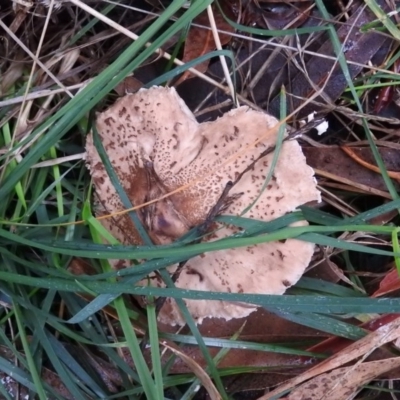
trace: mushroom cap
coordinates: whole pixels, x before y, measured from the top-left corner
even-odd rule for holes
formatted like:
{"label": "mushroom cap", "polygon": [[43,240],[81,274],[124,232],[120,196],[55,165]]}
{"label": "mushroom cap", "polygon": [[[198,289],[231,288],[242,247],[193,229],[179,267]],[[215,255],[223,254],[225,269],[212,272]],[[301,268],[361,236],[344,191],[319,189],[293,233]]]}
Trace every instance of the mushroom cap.
{"label": "mushroom cap", "polygon": [[[275,145],[279,122],[272,116],[243,107],[232,110],[215,121],[199,124],[189,109],[173,88],[155,87],[124,96],[97,117],[96,126],[104,147],[123,188],[134,205],[139,205],[181,188],[182,190],[139,210],[139,216],[155,244],[169,244],[193,227],[203,222],[217,202],[229,181],[233,181],[266,149]],[[185,289],[241,293],[280,294],[297,282],[310,262],[314,249],[313,244],[289,238],[285,243],[275,242],[206,253],[188,260],[175,285]],[[300,146],[295,139],[284,143],[271,180],[262,192],[262,188],[274,154],[269,154],[256,162],[251,170],[247,171],[229,193],[230,199],[223,213],[229,215],[241,215],[245,208],[259,197],[255,205],[242,216],[267,221],[272,220],[294,210],[300,205],[320,198],[312,169],[307,165]],[[87,162],[96,190],[98,216],[124,210],[123,205],[107,174],[89,134],[87,141]],[[187,307],[198,323],[208,316],[227,319],[244,317],[256,309],[254,305],[205,300],[186,300]],[[100,221],[123,244],[141,244],[140,238],[129,216],[125,214]],[[168,298],[159,315],[160,321],[171,324],[185,324],[180,311],[174,300]],[[237,227],[215,223],[215,230],[208,241],[217,240],[239,232]],[[113,261],[115,269],[129,265],[126,260]],[[156,279],[150,279],[153,285],[163,285]],[[172,265],[171,272],[177,267]]]}

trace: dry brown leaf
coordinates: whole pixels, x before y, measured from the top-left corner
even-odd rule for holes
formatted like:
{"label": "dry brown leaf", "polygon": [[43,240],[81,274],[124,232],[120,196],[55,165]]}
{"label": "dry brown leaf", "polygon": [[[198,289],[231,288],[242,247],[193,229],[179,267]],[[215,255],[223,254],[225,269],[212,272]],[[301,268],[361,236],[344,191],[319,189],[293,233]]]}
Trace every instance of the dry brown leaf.
{"label": "dry brown leaf", "polygon": [[[216,46],[212,31],[209,29],[202,28],[195,26],[191,26],[185,41],[184,50],[182,61],[186,63],[215,50]],[[213,8],[213,11],[216,25],[219,30],[230,32],[234,32],[235,30],[225,19],[218,8]],[[206,11],[205,11],[194,19],[194,23],[209,27],[210,25],[208,15]],[[198,71],[203,73],[207,71],[210,60],[206,60],[194,67]],[[189,71],[185,71],[175,84],[177,85],[194,76]],[[219,37],[222,45],[228,44],[231,39],[231,35],[224,33],[220,33]]]}
{"label": "dry brown leaf", "polygon": [[193,374],[199,379],[201,383],[204,387],[209,395],[211,400],[218,400],[222,399],[222,398],[212,381],[210,377],[207,373],[193,358],[188,356],[183,352],[173,346],[170,346],[167,342],[163,341],[161,343],[164,347],[168,349],[180,358],[190,369]]}
{"label": "dry brown leaf", "polygon": [[[205,337],[214,338],[230,338],[245,324],[238,340],[269,344],[286,342],[318,340],[327,337],[326,333],[293,323],[277,316],[263,309],[259,309],[245,318],[226,321],[217,318],[207,319],[199,326],[200,333]],[[244,367],[269,367],[273,372],[290,373],[292,367],[305,366],[310,367],[310,357],[301,357],[295,355],[264,351],[251,350],[246,348],[232,348],[219,363],[219,368]],[[198,346],[182,344],[181,350],[187,355],[197,361],[204,369],[207,365]],[[189,373],[187,366],[177,360],[171,368],[171,373]],[[208,346],[211,356],[217,355],[220,348]],[[177,328],[161,325],[162,331],[175,332]],[[185,329],[182,334],[189,333]]]}
{"label": "dry brown leaf", "polygon": [[369,354],[374,350],[389,342],[396,340],[400,335],[400,318],[396,318],[395,320],[385,325],[342,350],[338,352],[338,353],[317,365],[306,372],[288,381],[274,390],[259,398],[258,400],[266,400],[271,399],[275,396],[296,386],[314,377],[340,367],[345,364],[355,359]]}
{"label": "dry brown leaf", "polygon": [[0,95],[1,97],[5,96],[11,87],[23,76],[25,65],[22,61],[22,54],[18,53],[12,57],[13,59],[6,71],[3,72],[2,76],[0,76]]}
{"label": "dry brown leaf", "polygon": [[373,293],[371,297],[380,297],[396,291],[400,290],[400,279],[398,269],[394,268],[386,274],[386,275],[382,280],[379,285],[379,288]]}
{"label": "dry brown leaf", "polygon": [[327,255],[325,249],[324,251],[325,257],[325,261],[329,266],[333,272],[338,278],[351,287],[355,289],[355,290],[364,294],[366,294],[366,292],[363,288],[359,286],[354,282],[346,276],[342,268],[339,268],[339,267],[336,263],[332,261],[330,255],[329,256]]}
{"label": "dry brown leaf", "polygon": [[137,91],[144,86],[142,82],[135,77],[133,76],[128,76],[114,88],[114,91],[121,97],[129,93],[133,93]]}
{"label": "dry brown leaf", "polygon": [[[329,355],[335,354],[340,351],[347,347],[353,343],[350,339],[348,339],[341,337],[329,337],[321,342],[306,349],[308,351],[318,353],[323,353]],[[364,329],[367,331],[374,331],[383,326],[393,321],[398,318],[400,314],[386,314],[358,325],[359,327]],[[308,360],[305,359],[304,362]]]}
{"label": "dry brown leaf", "polygon": [[[350,190],[352,186],[369,193],[391,198],[387,191],[386,186],[381,176],[374,172],[369,170],[362,166],[347,155],[337,146],[331,146],[322,148],[308,147],[304,147],[303,151],[310,166],[319,171],[320,175],[348,185]],[[393,171],[400,170],[398,160],[400,159],[398,150],[386,148],[380,148],[381,155],[388,169]],[[369,148],[356,148],[352,147],[354,153],[367,162],[372,163],[373,157]]]}
{"label": "dry brown leaf", "polygon": [[[291,81],[285,85],[290,88],[287,96],[288,102],[288,112],[290,113],[299,108],[297,118],[303,118],[313,112],[320,112],[325,113],[327,109],[334,109],[334,103],[348,86],[348,78],[343,73],[342,69],[336,67],[337,59],[332,41],[328,37],[320,47],[314,50],[317,54],[332,56],[332,59],[321,57],[312,57],[306,61],[304,68],[299,69],[290,77]],[[378,51],[382,57],[390,52],[391,42],[387,37],[371,30],[361,33],[362,27],[375,20],[377,16],[361,1],[353,1],[350,7],[350,15],[345,24],[338,22],[337,31],[337,36],[343,47],[346,60],[357,64],[349,65],[348,73],[351,79],[355,78],[363,69],[363,65],[368,65]],[[280,93],[269,103],[269,111],[275,115],[279,115],[280,103]],[[379,7],[385,12],[394,11],[395,5],[385,0],[375,0]],[[304,105],[304,99],[308,99],[317,89],[321,89],[321,96],[317,97],[314,102]]]}
{"label": "dry brown leaf", "polygon": [[400,357],[362,363],[349,367],[339,368],[331,372],[322,374],[302,385],[298,388],[291,392],[287,399],[292,400],[349,400],[358,392],[361,386],[369,382],[380,375],[385,373],[400,366]]}

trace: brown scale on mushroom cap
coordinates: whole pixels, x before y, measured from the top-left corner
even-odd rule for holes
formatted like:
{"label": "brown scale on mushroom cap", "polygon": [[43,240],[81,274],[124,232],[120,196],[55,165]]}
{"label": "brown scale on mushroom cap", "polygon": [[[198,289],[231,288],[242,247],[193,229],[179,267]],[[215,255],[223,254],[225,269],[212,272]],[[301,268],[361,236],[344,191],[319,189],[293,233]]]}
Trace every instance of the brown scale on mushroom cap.
{"label": "brown scale on mushroom cap", "polygon": [[[229,112],[214,122],[199,124],[173,88],[154,87],[122,98],[97,117],[96,126],[108,156],[129,198],[135,206],[154,199],[188,184],[194,184],[181,191],[140,210],[139,215],[155,244],[170,243],[196,225],[202,223],[221,195],[228,181],[232,181],[266,149],[276,143],[277,121],[274,117],[242,107]],[[314,247],[309,243],[291,239],[283,243],[267,243],[249,247],[217,251],[199,256],[189,260],[176,283],[178,287],[197,290],[272,294],[280,294],[298,281],[311,259]],[[292,211],[301,204],[320,199],[311,167],[307,166],[299,144],[295,141],[284,142],[272,179],[256,203],[244,216],[265,221],[269,221]],[[244,175],[230,193],[234,198],[223,214],[238,215],[257,198],[263,186],[272,158],[272,153],[258,161],[253,168]],[[87,162],[95,185],[98,205],[97,215],[109,214],[123,209],[123,205],[111,183],[89,134],[87,142]],[[187,305],[194,318],[200,323],[205,317],[237,318],[245,316],[256,309],[252,305],[202,300],[186,300]],[[141,244],[138,234],[127,214],[101,221],[103,225],[123,244]],[[174,301],[167,301],[161,311],[158,319],[171,324],[184,324],[182,317]],[[236,232],[237,228],[218,224],[218,228],[210,240],[217,240]],[[114,262],[115,268],[126,265],[124,261]],[[261,137],[261,142],[255,146],[251,145]],[[171,272],[177,267],[170,267]]]}

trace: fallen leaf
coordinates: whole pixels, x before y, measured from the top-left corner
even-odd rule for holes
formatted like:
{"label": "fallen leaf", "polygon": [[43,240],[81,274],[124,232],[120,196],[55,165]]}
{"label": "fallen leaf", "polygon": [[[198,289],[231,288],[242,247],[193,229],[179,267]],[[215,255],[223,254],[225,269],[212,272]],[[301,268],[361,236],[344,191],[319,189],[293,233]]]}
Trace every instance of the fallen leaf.
{"label": "fallen leaf", "polygon": [[389,271],[379,284],[379,289],[374,292],[371,297],[379,297],[396,291],[400,289],[400,280],[399,273],[397,269],[391,269],[393,270]]}
{"label": "fallen leaf", "polygon": [[[335,354],[355,342],[348,339],[341,337],[331,337],[307,349],[307,351],[318,353],[323,353],[329,355]],[[386,314],[384,315],[361,324],[359,326],[367,331],[374,331],[383,326],[393,321],[400,316],[400,314]],[[305,362],[308,359],[304,359]]]}
{"label": "fallen leaf", "polygon": [[[263,309],[259,309],[247,317],[228,321],[216,318],[207,318],[199,327],[200,332],[204,338],[222,338],[229,339],[245,324],[241,333],[237,340],[263,344],[287,343],[320,339],[329,336],[325,333],[286,320]],[[253,367],[268,368],[274,372],[279,371],[285,371],[289,373],[288,369],[305,365],[309,367],[312,362],[311,358],[277,352],[253,350],[242,348],[232,348],[219,363],[219,368],[244,367]],[[197,361],[201,367],[205,367],[206,363],[197,345],[182,344],[182,351]],[[184,363],[177,360],[171,368],[171,373],[185,373],[190,372]],[[165,324],[159,324],[162,331],[173,333],[177,329]],[[209,350],[212,355],[216,355],[221,348],[208,345]],[[187,329],[180,333],[191,335]]]}
{"label": "fallen leaf", "polygon": [[73,274],[78,276],[81,275],[92,275],[96,274],[96,271],[94,267],[88,261],[81,258],[73,258],[68,266],[68,271]]}
{"label": "fallen leaf", "polygon": [[114,90],[119,96],[123,96],[129,93],[133,93],[137,91],[144,86],[143,82],[133,76],[128,76],[114,88]]}
{"label": "fallen leaf", "polygon": [[327,400],[347,400],[351,398],[359,391],[361,386],[367,383],[382,374],[400,366],[400,357],[361,363],[353,366],[336,369],[333,371],[319,375],[291,392],[287,398],[289,400],[318,400],[322,399]]}
{"label": "fallen leaf", "polygon": [[[344,146],[340,146],[341,149],[350,157],[359,164],[364,167],[372,171],[380,174],[381,172],[378,166],[374,165],[376,163],[372,163],[365,160],[357,154],[357,150],[351,147]],[[392,171],[388,170],[387,172],[389,176],[390,177],[397,180],[400,180],[400,171]],[[395,154],[397,155],[396,164],[398,164],[397,161],[399,160],[398,155],[400,154]],[[390,149],[391,150],[392,150],[390,153],[400,153]],[[400,167],[400,165],[397,166]]]}
{"label": "fallen leaf", "polygon": [[333,262],[331,258],[333,250],[333,249],[329,247],[326,249],[321,249],[324,255],[323,257],[324,263],[328,265],[332,272],[336,275],[338,279],[342,281],[346,284],[355,289],[355,290],[364,294],[366,293],[364,289],[360,287],[347,277],[342,269],[334,262]]}
{"label": "fallen leaf", "polygon": [[[216,318],[206,318],[199,327],[200,332],[204,338],[214,338],[229,339],[241,329],[238,340],[258,343],[273,344],[277,342],[282,343],[286,342],[291,343],[295,340],[307,342],[311,340],[315,341],[328,336],[325,332],[321,332],[311,328],[291,322],[272,313],[260,307],[259,309],[247,317],[226,321]],[[240,366],[253,367],[275,367],[273,373],[264,374],[263,382],[275,382],[275,386],[279,381],[269,375],[281,374],[283,380],[288,379],[288,368],[293,366],[304,365],[310,366],[310,357],[301,357],[294,355],[263,351],[232,348],[219,364],[223,368],[228,368]],[[203,369],[207,366],[197,346],[182,344],[181,351],[194,358]],[[84,259],[74,259],[71,263],[75,266],[69,270],[73,273],[84,273],[91,276],[93,270],[88,265]],[[109,365],[102,367],[97,366],[98,361],[92,362],[92,355],[85,355],[101,376],[105,375],[105,382],[108,374],[118,375],[118,371]],[[170,372],[176,374],[187,373],[191,371],[186,364],[177,359],[171,367]],[[177,328],[167,324],[159,323],[159,331],[165,333],[175,333]],[[108,306],[103,311],[109,316],[118,320],[115,310]],[[143,329],[139,328],[137,320],[134,320],[134,328],[139,334],[143,334]],[[209,346],[211,352],[216,355],[221,348]],[[87,301],[93,300],[89,295],[78,294]],[[184,328],[180,333],[190,335],[188,328]],[[131,359],[128,351],[125,355],[127,360]],[[324,353],[326,350],[315,350],[316,353]],[[281,368],[283,370],[279,373],[275,372]],[[263,380],[257,380],[257,386]],[[133,368],[133,362],[129,363]]]}
{"label": "fallen leaf", "polygon": [[[265,373],[242,373],[235,375],[225,377],[223,382],[227,392],[233,394],[243,392],[243,397],[251,391],[265,390],[275,386],[305,371],[310,366],[301,368],[283,366],[280,371],[278,367],[277,367],[272,371]],[[241,398],[237,396],[236,398]]]}
{"label": "fallen leaf", "polygon": [[218,400],[222,398],[212,381],[210,377],[207,373],[193,358],[186,355],[186,354],[176,347],[168,344],[165,340],[160,343],[166,348],[176,355],[189,367],[191,372],[198,378],[202,385],[206,390],[211,400]]}
{"label": "fallen leaf", "polygon": [[[195,26],[192,25],[186,38],[184,48],[184,54],[182,60],[185,63],[191,61],[216,49],[216,45],[214,39],[211,29],[207,29]],[[215,22],[218,29],[219,30],[230,32],[234,32],[235,30],[225,19],[217,7],[213,8]],[[195,18],[193,22],[199,25],[210,27],[210,24],[207,11],[205,11]],[[189,71],[185,71],[175,84],[177,86],[186,80],[195,76]],[[210,60],[206,60],[194,67],[198,71],[203,73],[207,70]],[[224,33],[219,33],[219,37],[222,45],[228,44],[232,37],[231,35]]]}
{"label": "fallen leaf", "polygon": [[[375,54],[379,51],[383,54],[390,51],[390,41],[383,35],[374,32],[360,33],[362,26],[376,19],[376,17],[363,2],[354,2],[349,13],[350,17],[346,20],[346,24],[341,24],[336,28],[337,36],[342,46],[345,59],[358,64],[348,64],[348,78],[344,74],[342,69],[337,62],[337,54],[329,37],[315,52],[319,54],[332,56],[333,59],[315,56],[311,57],[304,67],[304,71],[296,72],[291,78],[291,82],[285,85],[290,89],[287,96],[288,102],[288,114],[300,108],[297,118],[303,118],[315,111],[326,112],[349,85],[347,79],[351,80],[363,70],[363,65],[368,65]],[[272,115],[279,115],[280,105],[280,96],[279,94],[270,102],[268,110]],[[313,102],[301,107],[304,102],[316,93],[316,87],[322,90],[323,96],[318,96]],[[377,4],[386,12],[395,10],[384,0],[376,0]],[[328,104],[325,99],[329,99]]]}
{"label": "fallen leaf", "polygon": [[331,357],[323,361],[302,374],[288,381],[274,390],[259,398],[258,400],[266,400],[274,398],[274,396],[293,388],[314,377],[340,367],[345,364],[359,357],[369,354],[374,350],[400,337],[400,318],[396,318],[395,320],[379,328],[374,332],[372,332],[363,338],[348,346]]}
{"label": "fallen leaf", "polygon": [[[308,164],[316,170],[326,173],[324,176],[340,181],[348,185],[350,191],[352,186],[370,193],[377,194],[373,189],[386,193],[387,189],[382,177],[378,174],[365,168],[351,158],[346,154],[337,146],[330,146],[321,148],[309,147],[303,147],[303,151],[306,157]],[[393,149],[381,147],[380,153],[388,169],[392,170],[396,170],[396,166],[400,170],[399,160],[400,158],[400,151]],[[364,147],[362,148],[353,148],[354,152],[368,162],[371,162],[372,155],[370,149]],[[400,186],[395,181],[395,186],[400,190]]]}
{"label": "fallen leaf", "polygon": [[[380,88],[376,97],[374,104],[373,112],[378,115],[383,114],[382,111],[388,107],[393,101],[394,96],[396,89],[396,87],[392,85],[388,85],[385,87]],[[394,73],[400,73],[400,63],[398,58],[391,67]],[[388,82],[394,82],[389,80]],[[383,79],[382,81],[387,81]]]}

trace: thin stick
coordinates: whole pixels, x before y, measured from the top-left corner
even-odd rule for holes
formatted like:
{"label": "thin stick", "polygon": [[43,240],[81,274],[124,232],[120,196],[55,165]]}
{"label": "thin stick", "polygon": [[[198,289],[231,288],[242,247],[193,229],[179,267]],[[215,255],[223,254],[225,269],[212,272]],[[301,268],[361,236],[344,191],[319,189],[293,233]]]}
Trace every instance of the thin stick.
{"label": "thin stick", "polygon": [[[221,64],[224,74],[226,82],[230,90],[232,98],[234,104],[238,107],[239,105],[237,98],[235,89],[234,87],[226,60],[225,56],[219,56]],[[215,20],[213,10],[210,4],[207,8],[207,12],[213,36],[216,46],[217,50],[222,50],[222,46],[219,35]]]}

